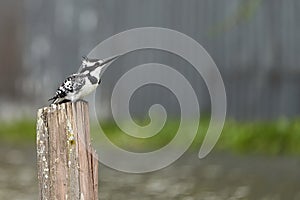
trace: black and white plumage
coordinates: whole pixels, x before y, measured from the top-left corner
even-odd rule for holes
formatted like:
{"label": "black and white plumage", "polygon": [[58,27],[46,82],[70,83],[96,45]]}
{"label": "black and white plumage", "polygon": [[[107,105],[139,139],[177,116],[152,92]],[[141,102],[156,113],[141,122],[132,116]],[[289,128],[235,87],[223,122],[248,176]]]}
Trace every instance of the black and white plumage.
{"label": "black and white plumage", "polygon": [[86,96],[95,90],[101,81],[100,76],[101,71],[103,70],[105,66],[119,57],[120,55],[111,58],[100,60],[102,59],[90,59],[84,56],[82,62],[79,72],[71,75],[67,77],[57,90],[55,95],[48,100],[55,104],[71,101],[73,102]]}

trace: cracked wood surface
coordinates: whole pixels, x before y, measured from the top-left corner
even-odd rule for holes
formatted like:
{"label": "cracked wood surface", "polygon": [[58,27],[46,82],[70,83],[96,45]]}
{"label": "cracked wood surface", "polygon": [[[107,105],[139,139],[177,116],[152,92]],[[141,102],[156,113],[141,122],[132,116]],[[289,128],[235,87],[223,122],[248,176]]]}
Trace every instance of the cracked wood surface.
{"label": "cracked wood surface", "polygon": [[90,134],[88,104],[82,100],[74,103],[66,103],[59,105],[53,105],[39,109],[37,117],[37,161],[38,171],[39,193],[39,199],[46,200],[59,200],[64,199],[77,200],[93,200],[98,199],[98,163],[97,156],[90,143]]}

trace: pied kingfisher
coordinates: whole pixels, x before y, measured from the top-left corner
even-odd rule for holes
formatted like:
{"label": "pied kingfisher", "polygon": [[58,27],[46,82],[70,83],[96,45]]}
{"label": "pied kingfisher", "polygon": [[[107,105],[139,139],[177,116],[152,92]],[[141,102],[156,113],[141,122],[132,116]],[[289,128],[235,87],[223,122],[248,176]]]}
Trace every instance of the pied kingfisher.
{"label": "pied kingfisher", "polygon": [[58,104],[70,101],[74,102],[80,99],[94,91],[101,82],[100,75],[101,72],[104,68],[108,64],[116,59],[122,55],[118,55],[113,57],[101,60],[102,59],[90,59],[84,56],[82,62],[79,72],[71,75],[67,77],[57,90],[55,95],[48,100],[53,102],[51,104]]}

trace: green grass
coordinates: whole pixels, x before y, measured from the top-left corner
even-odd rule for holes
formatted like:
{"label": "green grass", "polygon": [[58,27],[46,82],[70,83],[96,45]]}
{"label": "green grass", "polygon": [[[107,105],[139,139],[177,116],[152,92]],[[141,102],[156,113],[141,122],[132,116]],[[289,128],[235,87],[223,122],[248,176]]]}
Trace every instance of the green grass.
{"label": "green grass", "polygon": [[[300,119],[294,119],[288,120],[284,118],[278,120],[270,121],[240,122],[232,120],[227,120],[220,138],[215,148],[215,149],[220,150],[231,151],[239,153],[252,154],[259,154],[278,155],[282,154],[289,155],[300,155]],[[125,134],[113,123],[108,122],[100,124],[104,131],[111,140],[117,145],[128,150],[140,152],[145,152],[160,148],[170,142],[176,133],[179,125],[176,120],[171,120],[166,123],[164,128],[156,135],[150,138],[144,139],[133,138]],[[5,143],[11,145],[35,145],[35,121],[23,120],[12,123],[0,122],[0,133],[1,143]],[[200,122],[200,127],[197,135],[189,151],[194,151],[198,150],[202,142],[210,120],[206,118]],[[97,130],[97,126],[93,125],[91,130]]]}
{"label": "green grass", "polygon": [[300,154],[300,119],[296,119],[288,120],[283,118],[273,121],[244,122],[238,122],[231,120],[227,121],[224,128],[220,139],[218,143],[218,148],[223,149],[229,149],[237,152],[246,153],[253,153],[276,154],[274,155],[283,154]]}
{"label": "green grass", "polygon": [[1,143],[6,143],[9,145],[25,145],[23,146],[30,145],[34,145],[35,141],[35,134],[36,136],[35,129],[36,129],[35,122],[32,120],[23,119],[25,120],[20,120],[13,122],[0,122],[0,139]]}

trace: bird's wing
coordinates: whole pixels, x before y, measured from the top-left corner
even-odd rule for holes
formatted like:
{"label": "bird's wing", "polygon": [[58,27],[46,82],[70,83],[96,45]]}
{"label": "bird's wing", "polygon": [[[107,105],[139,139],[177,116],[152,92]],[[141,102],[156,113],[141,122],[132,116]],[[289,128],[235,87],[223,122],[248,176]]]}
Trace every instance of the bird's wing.
{"label": "bird's wing", "polygon": [[69,93],[78,93],[85,83],[85,76],[87,75],[77,74],[73,74],[66,78],[56,91],[56,95],[49,99],[49,101],[53,100],[54,103],[56,100],[57,99],[63,99],[67,97]]}
{"label": "bird's wing", "polygon": [[68,81],[70,81],[72,86],[71,87],[73,91],[73,92],[78,93],[83,86],[84,86],[85,82],[85,77],[88,75],[80,74],[75,74],[70,76],[70,80]]}

